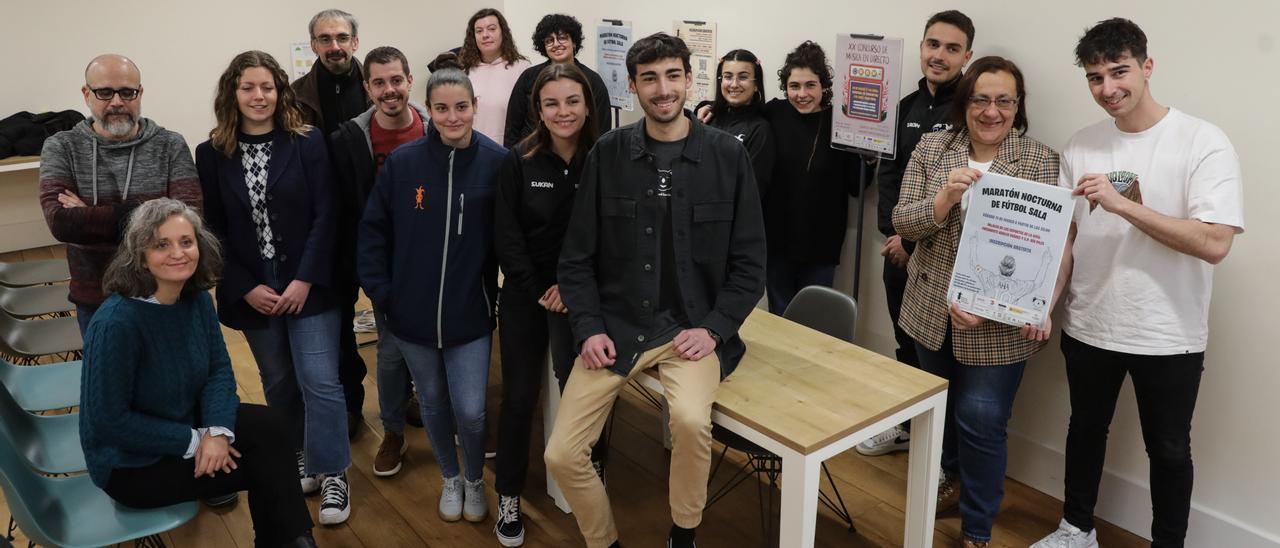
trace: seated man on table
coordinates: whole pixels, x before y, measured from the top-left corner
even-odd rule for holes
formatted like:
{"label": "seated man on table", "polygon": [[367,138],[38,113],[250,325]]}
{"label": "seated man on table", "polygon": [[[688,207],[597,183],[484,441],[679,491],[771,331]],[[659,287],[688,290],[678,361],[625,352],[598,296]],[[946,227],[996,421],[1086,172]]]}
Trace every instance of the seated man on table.
{"label": "seated man on table", "polygon": [[691,82],[689,50],[681,39],[660,33],[636,41],[626,56],[630,85],[645,113],[643,120],[603,136],[588,155],[559,265],[560,290],[580,353],[563,394],[546,451],[546,463],[572,508],[589,547],[618,546],[618,535],[605,489],[590,463],[591,445],[597,440],[616,397],[627,381],[649,368],[658,367],[671,414],[672,450],[669,492],[673,523],[667,546],[690,547],[705,504],[711,447],[711,410],[721,378],[731,372],[746,351],[737,331],[764,292],[765,240],[759,197],[747,151],[733,136],[692,120],[681,108]]}

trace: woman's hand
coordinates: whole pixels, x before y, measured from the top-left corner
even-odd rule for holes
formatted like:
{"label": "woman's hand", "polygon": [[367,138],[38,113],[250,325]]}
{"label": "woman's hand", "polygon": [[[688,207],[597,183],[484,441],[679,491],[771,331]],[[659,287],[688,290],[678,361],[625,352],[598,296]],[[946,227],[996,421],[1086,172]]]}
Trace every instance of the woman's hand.
{"label": "woman's hand", "polygon": [[939,194],[939,199],[944,200],[944,204],[949,208],[960,203],[963,195],[982,175],[981,171],[968,167],[959,167],[951,170],[948,175],[947,180]]}
{"label": "woman's hand", "polygon": [[1020,334],[1023,338],[1034,341],[1048,341],[1052,328],[1051,318],[1046,316],[1043,328],[1029,325],[1025,325],[1020,328]]}
{"label": "woman's hand", "polygon": [[562,302],[557,284],[551,286],[537,302],[550,312],[567,313],[568,310]]}
{"label": "woman's hand", "polygon": [[295,279],[289,283],[272,310],[271,315],[290,314],[298,314],[304,306],[312,284],[311,283]]}
{"label": "woman's hand", "polygon": [[227,437],[221,436],[216,436],[206,433],[201,440],[198,447],[194,458],[195,462],[195,468],[194,477],[205,475],[212,477],[218,472],[229,473],[238,467],[237,463],[232,459],[241,457],[240,453],[228,443]]}
{"label": "woman's hand", "polygon": [[985,318],[965,312],[959,308],[958,304],[951,302],[949,312],[955,329],[960,330],[967,330],[976,328],[986,321]]}
{"label": "woman's hand", "polygon": [[713,120],[712,107],[709,105],[705,105],[696,110],[696,116],[699,120],[705,124],[709,124]]}
{"label": "woman's hand", "polygon": [[244,296],[244,300],[256,311],[265,315],[274,315],[273,311],[281,297],[272,288],[260,284],[255,287],[248,293]]}

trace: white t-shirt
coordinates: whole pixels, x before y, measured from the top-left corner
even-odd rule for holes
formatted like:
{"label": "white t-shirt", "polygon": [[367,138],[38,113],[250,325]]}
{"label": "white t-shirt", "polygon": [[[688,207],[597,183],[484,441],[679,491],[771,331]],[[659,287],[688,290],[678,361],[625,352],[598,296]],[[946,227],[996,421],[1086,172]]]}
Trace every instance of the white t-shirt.
{"label": "white t-shirt", "polygon": [[[1208,315],[1214,267],[1201,259],[1173,250],[1147,235],[1122,218],[1097,206],[1091,213],[1089,203],[1080,196],[1074,212],[1077,234],[1073,249],[1074,267],[1067,291],[1064,332],[1083,342],[1107,350],[1144,355],[1169,355],[1205,351],[1208,335]],[[1224,133],[1216,126],[1171,108],[1165,117],[1145,132],[1123,133],[1110,118],[1078,131],[1070,140],[1062,154],[1060,186],[1071,188],[1087,173],[1107,173],[1118,188],[1127,186],[1126,197],[1140,195],[1140,203],[1166,216],[1229,225],[1243,233],[1242,179],[1237,153]]]}

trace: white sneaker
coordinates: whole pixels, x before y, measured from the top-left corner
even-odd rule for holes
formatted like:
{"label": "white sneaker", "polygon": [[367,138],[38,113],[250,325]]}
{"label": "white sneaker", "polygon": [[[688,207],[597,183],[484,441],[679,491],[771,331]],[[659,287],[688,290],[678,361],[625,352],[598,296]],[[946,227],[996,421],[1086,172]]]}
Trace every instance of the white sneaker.
{"label": "white sneaker", "polygon": [[905,451],[909,449],[910,434],[899,426],[895,426],[857,445],[855,451],[865,456],[878,456],[900,451]]}
{"label": "white sneaker", "polygon": [[319,522],[323,525],[334,525],[343,523],[348,519],[350,512],[349,484],[347,480],[346,471],[339,474],[324,477],[322,483],[322,498],[319,511]]}
{"label": "white sneaker", "polygon": [[1063,518],[1058,529],[1031,546],[1031,548],[1098,548],[1096,529],[1086,533],[1068,522]]}
{"label": "white sneaker", "polygon": [[442,490],[438,506],[438,513],[440,518],[447,522],[454,522],[461,519],[463,502],[463,480],[460,474],[450,478],[444,478],[442,485]]}
{"label": "white sneaker", "polygon": [[321,486],[319,479],[316,475],[307,475],[305,472],[305,458],[303,452],[300,451],[296,453],[297,457],[298,472],[302,493],[305,495],[312,495],[319,492]]}
{"label": "white sneaker", "polygon": [[473,482],[469,480],[465,481],[464,493],[463,514],[464,519],[470,522],[476,523],[484,521],[487,516],[487,499],[485,493],[485,482],[482,478]]}

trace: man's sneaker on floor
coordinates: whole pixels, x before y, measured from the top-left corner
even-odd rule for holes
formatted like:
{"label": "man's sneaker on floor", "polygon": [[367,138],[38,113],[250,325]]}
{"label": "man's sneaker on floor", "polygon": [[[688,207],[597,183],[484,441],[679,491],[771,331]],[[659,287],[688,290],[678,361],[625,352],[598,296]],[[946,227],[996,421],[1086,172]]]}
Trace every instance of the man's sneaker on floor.
{"label": "man's sneaker on floor", "polygon": [[239,492],[234,492],[223,495],[210,497],[202,500],[208,506],[212,508],[217,508],[229,506],[235,504],[239,499]]}
{"label": "man's sneaker on floor", "polygon": [[522,546],[524,538],[524,530],[520,508],[520,500],[518,496],[499,495],[499,511],[495,525],[495,533],[500,545],[507,547],[517,547]]}
{"label": "man's sneaker on floor", "polygon": [[450,478],[444,478],[438,508],[438,515],[443,521],[450,522],[458,521],[462,517],[463,495],[463,480],[460,474]]}
{"label": "man's sneaker on floor", "polygon": [[485,483],[482,477],[474,482],[469,480],[465,481],[464,494],[463,516],[467,521],[475,523],[482,522],[487,516],[487,499],[485,493]]}
{"label": "man's sneaker on floor", "polygon": [[373,473],[379,477],[388,477],[397,474],[402,467],[403,457],[407,450],[407,444],[402,433],[386,432],[374,460]]}
{"label": "man's sneaker on floor", "polygon": [[961,495],[961,485],[958,477],[943,470],[940,473],[940,478],[937,493],[937,499],[935,515],[940,515],[958,506]]}
{"label": "man's sneaker on floor", "polygon": [[591,462],[594,471],[599,478],[602,484],[607,486],[606,475],[605,463],[603,461],[593,460]]}
{"label": "man's sneaker on floor", "polygon": [[865,456],[878,456],[900,451],[905,451],[909,450],[910,433],[899,426],[895,426],[857,445],[855,451]]}
{"label": "man's sneaker on floor", "polygon": [[324,525],[334,525],[343,523],[348,519],[350,512],[349,486],[346,471],[339,474],[324,477],[322,483],[322,497],[319,512],[319,522]]}
{"label": "man's sneaker on floor", "polygon": [[297,458],[298,472],[301,487],[303,495],[311,495],[317,493],[320,489],[320,483],[319,478],[315,475],[308,475],[305,471],[305,457],[303,452],[300,451],[296,453]]}
{"label": "man's sneaker on floor", "polygon": [[688,529],[682,528],[674,524],[670,531],[666,546],[669,548],[697,548],[694,540],[696,529]]}
{"label": "man's sneaker on floor", "polygon": [[1098,548],[1096,529],[1085,532],[1066,521],[1062,518],[1058,529],[1034,544],[1030,548]]}

